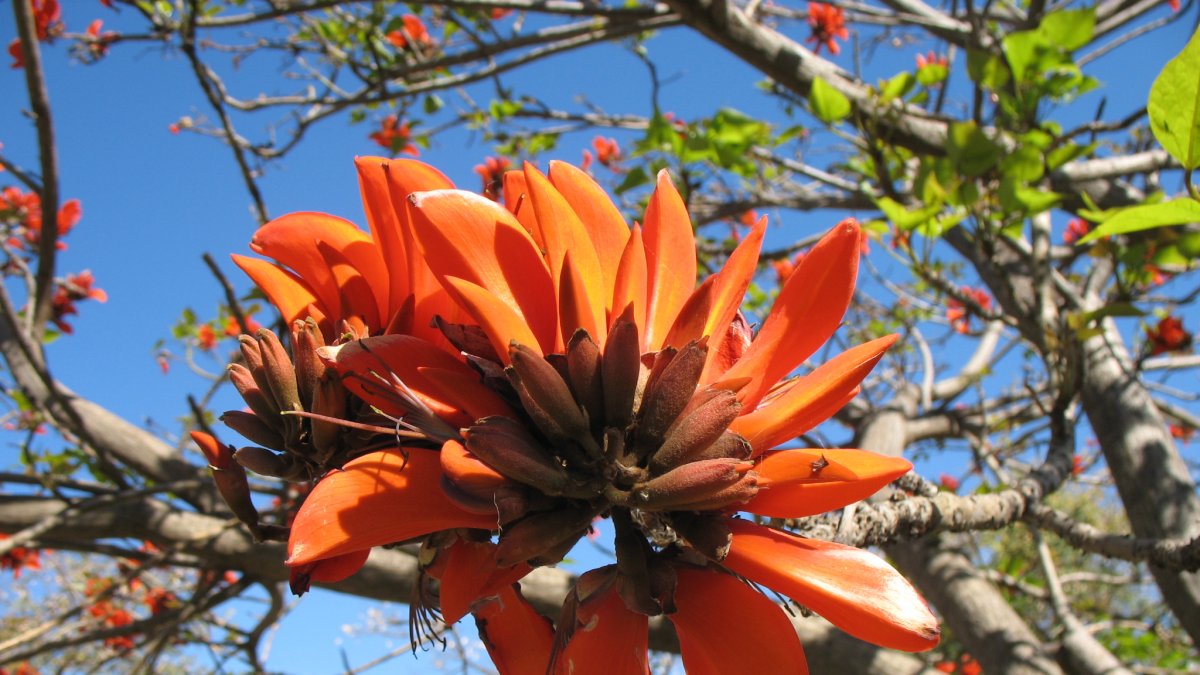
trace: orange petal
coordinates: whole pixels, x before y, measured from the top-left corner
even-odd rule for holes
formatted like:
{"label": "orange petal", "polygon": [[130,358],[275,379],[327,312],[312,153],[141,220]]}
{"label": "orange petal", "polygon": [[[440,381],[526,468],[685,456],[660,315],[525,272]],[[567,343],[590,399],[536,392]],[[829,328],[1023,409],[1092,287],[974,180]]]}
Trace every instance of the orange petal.
{"label": "orange petal", "polygon": [[531,236],[540,250],[545,250],[545,245],[538,221],[529,196],[525,177],[523,172],[519,170],[511,170],[505,172],[503,176],[503,189],[504,203],[507,209],[512,212],[522,226]]}
{"label": "orange petal", "polygon": [[387,395],[394,385],[393,378],[397,378],[437,415],[454,427],[469,425],[474,419],[458,404],[465,396],[444,397],[442,384],[432,382],[430,377],[422,372],[423,367],[463,374],[465,383],[472,375],[478,383],[478,375],[469,367],[445,351],[426,341],[407,335],[384,335],[357,340],[337,346],[321,348],[318,352],[342,377],[346,388],[369,404],[394,417],[405,416],[409,411],[398,406],[392,397]]}
{"label": "orange petal", "polygon": [[307,318],[309,307],[318,302],[317,297],[303,281],[295,275],[267,261],[234,254],[230,257],[266,295],[269,301],[276,307],[287,324]]}
{"label": "orange petal", "polygon": [[602,299],[589,297],[586,287],[588,283],[574,263],[573,253],[569,251],[564,256],[564,263],[560,272],[559,287],[559,312],[561,344],[555,349],[563,352],[562,345],[567,345],[577,329],[585,330],[602,349],[607,336],[607,329]]}
{"label": "orange petal", "polygon": [[535,351],[540,357],[543,353],[537,338],[523,319],[510,307],[484,288],[465,280],[453,277],[445,277],[446,288],[458,302],[481,327],[488,336],[495,351],[507,365],[509,345],[513,342],[526,346]]}
{"label": "orange petal", "polygon": [[435,393],[440,394],[439,399],[452,403],[466,412],[472,420],[498,415],[516,418],[514,411],[495,390],[483,385],[478,374],[472,370],[455,369],[451,370],[424,366],[416,368]]}
{"label": "orange petal", "polygon": [[495,515],[470,514],[458,508],[442,492],[440,486],[441,469],[437,453],[418,449],[409,451],[407,460],[399,451],[374,452],[350,461],[339,471],[331,472],[316,485],[299,510],[293,524],[288,545],[289,557],[285,564],[296,566],[368,549],[375,546],[403,541],[439,530],[462,528],[490,529],[495,523]]}
{"label": "orange petal", "polygon": [[322,583],[335,583],[343,580],[354,574],[362,568],[369,556],[370,548],[324,559],[302,566],[292,568],[292,574],[307,574],[309,582]]}
{"label": "orange petal", "polygon": [[647,620],[645,615],[629,610],[619,595],[617,583],[610,583],[607,589],[592,596],[580,603],[575,616],[576,624],[572,637],[556,660],[555,675],[649,675]]}
{"label": "orange petal", "polygon": [[782,594],[811,609],[851,635],[879,646],[913,652],[931,649],[938,644],[940,631],[937,621],[922,598],[905,578],[879,557],[867,551],[839,544],[804,538],[741,520],[730,520],[729,524],[733,534],[732,546],[723,564],[732,571]]}
{"label": "orange petal", "polygon": [[[807,432],[824,421],[844,405],[847,395],[856,388],[871,371],[886,351],[897,339],[898,335],[891,335],[859,345],[840,354],[808,374],[785,385],[781,393],[769,399],[757,408],[737,418],[730,428],[750,442],[756,455]],[[831,410],[832,404],[838,405]]]}
{"label": "orange petal", "polygon": [[443,444],[440,455],[443,473],[459,486],[473,495],[490,492],[501,486],[510,484],[511,481],[480,460],[463,446],[458,440],[450,439]]}
{"label": "orange petal", "polygon": [[[612,302],[617,270],[630,233],[629,227],[605,190],[598,185],[587,173],[568,163],[551,160],[549,171],[550,180],[582,222],[590,238],[597,255],[604,281],[603,296],[606,303]],[[614,306],[606,304],[605,310],[611,312]]]}
{"label": "orange petal", "polygon": [[656,188],[649,202],[645,216],[645,247],[647,270],[647,297],[645,343],[647,351],[658,351],[681,308],[696,286],[697,268],[694,234],[687,210],[668,173],[664,170],[658,173]]}
{"label": "orange petal", "polygon": [[722,378],[754,377],[753,381],[739,392],[739,398],[748,409],[753,409],[764,394],[777,382],[815,352],[835,331],[847,308],[853,293],[860,253],[860,232],[857,222],[847,218],[829,232],[810,251],[786,282],[770,314],[743,357]]}
{"label": "orange petal", "polygon": [[[339,318],[344,319],[359,317],[372,333],[380,332],[383,327],[380,317],[382,312],[386,311],[386,298],[376,298],[371,282],[362,275],[339,250],[333,248],[324,242],[317,242],[316,247],[326,262],[333,276],[338,290],[341,309]],[[385,287],[379,287],[381,291],[387,291]]]}
{"label": "orange petal", "polygon": [[440,190],[413,194],[415,231],[425,259],[445,287],[447,276],[462,279],[484,288],[522,317],[544,350],[553,350],[558,329],[556,297],[548,268],[533,240],[511,213],[488,198],[462,191]]}
{"label": "orange petal", "polygon": [[468,613],[471,604],[480,598],[496,594],[509,587],[532,570],[524,563],[505,569],[497,568],[495,556],[496,545],[489,542],[474,542],[458,539],[438,556],[447,555],[446,564],[441,573],[439,594],[443,621],[448,625],[456,622]]}
{"label": "orange petal", "polygon": [[772,673],[783,672],[806,675],[808,671],[802,647],[794,628],[781,608],[762,594],[730,575],[698,569],[678,568],[675,598],[678,611],[668,616],[678,632],[685,670],[690,675],[723,675],[729,673]]}
{"label": "orange petal", "polygon": [[714,285],[715,276],[710,276],[698,286],[682,307],[675,321],[663,342],[663,346],[668,346],[680,348],[692,340],[696,340],[705,335],[704,331],[713,301]]}
{"label": "orange petal", "polygon": [[368,236],[348,221],[327,214],[312,212],[297,212],[277,218],[260,227],[252,238],[251,247],[255,252],[274,259],[292,270],[303,279],[321,300],[332,318],[339,319],[340,303],[336,281],[325,259],[313,244],[320,241],[340,251],[373,287],[388,288],[388,276],[377,248]]}
{"label": "orange petal", "polygon": [[717,339],[725,339],[729,326],[744,301],[746,291],[754,276],[765,232],[767,219],[764,215],[755,225],[729,257],[715,279],[711,307],[702,335],[714,336],[709,342],[710,350],[705,369],[700,381],[703,386],[721,375],[721,360],[717,358]]}
{"label": "orange petal", "polygon": [[[421,254],[413,228],[412,206],[408,198],[413,192],[440,189],[450,189],[454,187],[452,182],[437,170],[419,161],[400,159],[390,161],[384,166],[391,203],[394,206],[407,263],[403,268],[408,271],[407,291],[414,299],[413,334],[437,343],[437,331],[430,325],[434,316],[439,315],[449,318],[443,307],[451,306],[444,291]],[[389,302],[389,313],[392,317],[408,301],[406,297],[393,295]],[[386,260],[396,260],[399,256],[389,243],[383,254]],[[396,280],[392,280],[393,290],[403,286]]]}
{"label": "orange petal", "polygon": [[537,613],[524,599],[514,586],[501,590],[496,599],[473,610],[480,635],[494,664],[501,675],[540,675],[546,671],[554,637],[554,631],[549,621]]}
{"label": "orange petal", "polygon": [[646,315],[647,262],[640,229],[635,225],[621,258],[614,287],[610,325],[632,304],[633,310],[633,320],[638,329],[644,343]]}
{"label": "orange petal", "polygon": [[887,484],[911,470],[912,464],[904,459],[856,449],[789,449],[764,454],[754,468],[758,475],[759,493],[739,509],[749,512],[770,517],[797,518],[823,513],[869,497]]}
{"label": "orange petal", "polygon": [[[591,312],[593,319],[587,323],[599,326],[604,324],[606,307],[604,295],[605,284],[596,252],[580,218],[544,175],[531,162],[524,165],[526,185],[544,242],[543,251],[553,279],[559,281],[559,305],[563,305],[562,290],[564,261],[569,250],[577,283],[572,287],[576,296],[571,303],[581,312]],[[563,322],[561,331],[568,341],[574,329]],[[602,345],[604,337],[589,329],[592,338]]]}

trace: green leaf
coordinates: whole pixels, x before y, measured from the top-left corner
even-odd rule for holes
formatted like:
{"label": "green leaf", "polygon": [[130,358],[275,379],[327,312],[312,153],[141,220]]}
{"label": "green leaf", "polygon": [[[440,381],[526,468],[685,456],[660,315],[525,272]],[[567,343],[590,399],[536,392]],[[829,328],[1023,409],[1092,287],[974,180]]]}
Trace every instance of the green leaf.
{"label": "green leaf", "polygon": [[1010,79],[1010,73],[1002,58],[984,51],[968,50],[967,66],[968,74],[972,81],[984,88],[995,91],[1004,87]]}
{"label": "green leaf", "polygon": [[1034,67],[1039,61],[1045,50],[1045,44],[1042,36],[1037,30],[1028,30],[1015,32],[1008,35],[1002,41],[1004,52],[1014,78],[1019,82],[1026,82],[1039,73],[1040,69]]}
{"label": "green leaf", "polygon": [[972,122],[952,124],[948,138],[947,153],[962,174],[969,177],[976,177],[985,173],[996,165],[1001,155],[1001,149],[994,143]]}
{"label": "green leaf", "polygon": [[441,98],[434,94],[430,94],[425,97],[423,101],[423,109],[426,114],[432,114],[437,112],[445,105]]}
{"label": "green leaf", "polygon": [[1154,82],[1150,92],[1147,107],[1152,131],[1163,148],[1186,169],[1190,170],[1200,166],[1200,74],[1200,31],[1196,31],[1180,54],[1168,62]]}
{"label": "green leaf", "polygon": [[822,79],[818,78],[813,81],[809,97],[811,111],[819,120],[828,124],[833,124],[847,117],[851,110],[851,103],[846,96]]}
{"label": "green leaf", "polygon": [[1084,244],[1106,236],[1136,232],[1160,227],[1200,222],[1200,203],[1187,197],[1162,203],[1143,205],[1122,209],[1079,240],[1077,244]]}
{"label": "green leaf", "polygon": [[888,197],[883,197],[874,201],[878,208],[883,212],[884,216],[900,230],[910,230],[928,221],[938,214],[941,210],[941,204],[929,206],[913,211]]}
{"label": "green leaf", "polygon": [[1004,175],[1021,181],[1030,182],[1038,180],[1042,177],[1044,170],[1043,162],[1041,153],[1035,148],[1027,146],[1021,146],[1014,152],[1007,155],[1001,160],[1001,168]]}
{"label": "green leaf", "polygon": [[1093,8],[1059,11],[1050,13],[1043,18],[1038,30],[1047,44],[1069,51],[1076,50],[1090,42],[1094,34],[1095,24],[1095,13]]}
{"label": "green leaf", "polygon": [[615,192],[619,195],[627,191],[648,183],[650,180],[649,176],[642,166],[639,165],[628,172],[620,185],[615,188]]}
{"label": "green leaf", "polygon": [[906,71],[899,74],[884,82],[881,88],[881,103],[885,104],[902,97],[910,91],[914,85],[915,79],[912,73]]}

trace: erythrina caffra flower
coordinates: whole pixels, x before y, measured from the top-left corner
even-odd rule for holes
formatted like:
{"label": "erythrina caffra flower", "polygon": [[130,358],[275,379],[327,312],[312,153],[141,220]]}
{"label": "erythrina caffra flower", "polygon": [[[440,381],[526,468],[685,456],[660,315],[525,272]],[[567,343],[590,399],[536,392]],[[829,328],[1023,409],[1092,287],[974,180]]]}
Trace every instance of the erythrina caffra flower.
{"label": "erythrina caffra flower", "polygon": [[[896,337],[885,337],[852,348],[800,378],[788,376],[825,343],[841,321],[854,291],[861,232],[854,220],[843,221],[812,248],[785,283],[757,335],[738,311],[757,265],[767,220],[758,220],[719,270],[696,285],[697,257],[691,221],[669,175],[661,173],[640,226],[630,228],[608,196],[584,171],[552,162],[548,176],[531,165],[503,176],[504,203],[448,187],[404,189],[415,174],[432,183],[437,173],[375,159],[358,160],[372,236],[350,234],[330,216],[301,213],[267,225],[256,237],[258,251],[283,262],[296,273],[267,273],[244,258],[288,319],[360,325],[348,338],[334,336],[315,353],[360,403],[335,416],[349,425],[327,451],[340,458],[319,481],[294,519],[288,547],[294,587],[343,578],[364,565],[370,547],[415,540],[423,542],[414,623],[420,629],[433,611],[449,624],[472,612],[500,673],[646,673],[647,618],[664,614],[675,626],[688,672],[759,672],[776,667],[805,673],[803,650],[783,610],[743,579],[790,597],[864,641],[916,652],[938,644],[938,623],[911,585],[878,556],[856,548],[807,538],[738,517],[741,512],[774,519],[815,515],[867,497],[911,468],[908,461],[859,450],[779,447],[820,423],[849,401]],[[599,517],[613,520],[616,562],[580,576],[554,627],[527,606],[514,583],[535,567],[559,562]],[[292,362],[262,332],[258,352],[245,351],[249,370],[238,389],[258,400],[257,417],[278,418],[275,434],[288,427],[264,403],[281,391],[293,411],[310,409],[292,399]],[[394,320],[422,304],[436,308],[434,336],[416,337],[420,323]],[[400,282],[415,268],[436,282],[436,290]],[[394,419],[394,428],[363,420],[372,415]],[[308,356],[294,350],[296,381]],[[366,257],[389,261],[367,273]],[[338,231],[341,241],[327,245],[320,235]],[[337,271],[353,249],[362,259]],[[304,431],[282,445],[304,444]]]}
{"label": "erythrina caffra flower", "polygon": [[813,49],[818,55],[824,45],[832,55],[840,54],[840,47],[836,41],[837,39],[848,40],[849,34],[845,24],[844,12],[841,8],[828,4],[817,2],[808,2],[808,23],[812,34],[805,40],[814,45]]}

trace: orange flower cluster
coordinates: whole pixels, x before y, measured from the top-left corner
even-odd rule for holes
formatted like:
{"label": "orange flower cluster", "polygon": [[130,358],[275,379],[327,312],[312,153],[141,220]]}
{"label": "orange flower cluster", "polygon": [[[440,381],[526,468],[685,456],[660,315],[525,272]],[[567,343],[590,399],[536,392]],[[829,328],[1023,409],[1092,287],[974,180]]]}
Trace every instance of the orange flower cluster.
{"label": "orange flower cluster", "polygon": [[[592,144],[595,153],[594,157],[600,164],[615,172],[620,171],[619,161],[621,156],[621,152],[618,142],[612,138],[598,136],[593,139]],[[592,151],[584,150],[582,168],[588,170],[593,160]]]}
{"label": "orange flower cluster", "polygon": [[482,194],[494,201],[499,200],[503,187],[503,176],[512,163],[505,157],[487,157],[483,164],[474,166],[474,170],[481,178],[483,183]]}
{"label": "orange flower cluster", "polygon": [[[12,185],[0,192],[0,222],[12,228],[12,234],[5,243],[15,249],[24,247],[31,253],[36,252],[40,242],[43,224],[43,216],[40,197],[36,192],[24,192]],[[76,198],[65,201],[60,207],[57,215],[58,233],[57,250],[66,250],[66,245],[62,240],[80,220],[82,216],[81,203]]]}
{"label": "orange flower cluster", "polygon": [[1085,220],[1081,218],[1074,218],[1069,221],[1063,234],[1063,243],[1067,245],[1073,245],[1090,231],[1090,224]]}
{"label": "orange flower cluster", "polygon": [[845,22],[844,10],[831,4],[816,2],[808,2],[808,23],[812,34],[805,40],[814,45],[813,52],[819,54],[822,47],[826,47],[832,55],[840,54],[840,45],[835,41],[848,39],[849,35]]}
{"label": "orange flower cluster", "polygon": [[[231,379],[253,412],[226,412],[225,423],[262,446],[233,449],[204,434],[192,434],[208,454],[222,495],[234,505],[244,498],[245,469],[302,482],[319,478],[293,521],[288,542],[293,591],[344,579],[365,565],[370,548],[402,541],[422,541],[414,623],[419,633],[433,615],[451,624],[472,613],[500,673],[646,673],[648,618],[661,615],[674,624],[688,672],[806,672],[803,650],[786,613],[745,579],[793,599],[861,639],[891,648],[920,652],[938,644],[938,622],[910,584],[885,562],[869,552],[759,524],[737,514],[789,519],[823,513],[867,497],[912,468],[906,460],[855,449],[783,447],[849,402],[896,336],[857,345],[802,377],[788,377],[835,332],[852,297],[862,243],[858,223],[844,220],[814,246],[788,279],[756,335],[739,309],[756,269],[767,221],[759,219],[717,272],[696,285],[698,262],[691,220],[668,174],[661,172],[640,225],[631,227],[599,185],[578,167],[552,161],[548,175],[529,164],[500,178],[502,201],[458,190],[434,168],[413,160],[357,159],[370,235],[331,215],[290,214],[259,228],[250,247],[270,260],[234,256],[293,328],[290,354],[269,330],[241,338],[245,365],[231,368]],[[553,625],[522,599],[516,582],[538,566],[558,563],[599,518],[613,521],[616,561],[580,576]],[[238,516],[258,530],[257,513]]]}

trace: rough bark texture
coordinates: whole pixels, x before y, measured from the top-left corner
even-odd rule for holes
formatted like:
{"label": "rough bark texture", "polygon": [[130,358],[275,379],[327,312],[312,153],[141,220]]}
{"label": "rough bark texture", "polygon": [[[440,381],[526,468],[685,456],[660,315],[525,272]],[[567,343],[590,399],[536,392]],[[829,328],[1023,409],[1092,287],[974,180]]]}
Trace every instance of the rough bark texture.
{"label": "rough bark texture", "polygon": [[[1085,367],[1081,394],[1083,406],[1102,449],[1120,496],[1126,508],[1134,534],[1140,537],[1189,539],[1200,535],[1200,503],[1194,482],[1148,392],[1133,371],[1133,365],[1115,325],[1110,320],[1105,322],[1103,333],[1087,341],[1084,346]],[[1151,570],[1166,602],[1195,644],[1200,645],[1200,574],[1193,572],[1177,572],[1151,565]]]}

